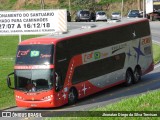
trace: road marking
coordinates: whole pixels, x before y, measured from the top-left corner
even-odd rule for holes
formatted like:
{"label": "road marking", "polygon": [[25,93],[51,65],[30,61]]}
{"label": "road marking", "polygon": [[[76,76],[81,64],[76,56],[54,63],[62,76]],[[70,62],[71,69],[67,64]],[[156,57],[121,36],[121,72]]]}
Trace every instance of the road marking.
{"label": "road marking", "polygon": [[5,60],[14,60],[14,58],[12,57],[7,57],[1,58],[0,56],[0,59]]}
{"label": "road marking", "polygon": [[[24,120],[29,120],[29,118],[24,118]],[[22,118],[22,120],[23,120],[23,119]]]}
{"label": "road marking", "polygon": [[154,42],[158,44],[160,44],[160,42],[159,41],[151,40]]}

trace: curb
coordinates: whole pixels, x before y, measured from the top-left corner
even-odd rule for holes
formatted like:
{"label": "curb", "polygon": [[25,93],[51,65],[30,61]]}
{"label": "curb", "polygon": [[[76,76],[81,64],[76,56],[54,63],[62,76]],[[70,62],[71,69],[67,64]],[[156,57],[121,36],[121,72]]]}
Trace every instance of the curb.
{"label": "curb", "polygon": [[4,111],[9,109],[16,108],[18,106],[14,106],[10,107],[2,109],[2,111]]}

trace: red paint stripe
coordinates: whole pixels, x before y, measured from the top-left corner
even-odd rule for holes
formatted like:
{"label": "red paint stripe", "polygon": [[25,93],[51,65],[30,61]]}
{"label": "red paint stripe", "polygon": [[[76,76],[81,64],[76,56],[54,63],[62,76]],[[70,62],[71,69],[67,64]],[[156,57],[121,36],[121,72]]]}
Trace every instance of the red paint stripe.
{"label": "red paint stripe", "polygon": [[143,75],[144,75],[150,72],[154,69],[154,62],[152,62],[149,66],[142,74]]}
{"label": "red paint stripe", "polygon": [[25,65],[17,65],[13,67],[15,68],[13,69],[49,69],[54,68],[54,65],[27,65],[29,66]]}
{"label": "red paint stripe", "polygon": [[19,45],[26,45],[39,44],[54,44],[55,42],[56,40],[57,42],[57,38],[49,38],[43,37],[45,38],[33,38],[22,41]]}
{"label": "red paint stripe", "polygon": [[77,55],[73,57],[70,61],[66,76],[65,80],[65,84],[63,85],[71,85],[72,84],[71,81],[74,73],[74,69],[78,66],[82,65],[82,55],[80,54],[81,55]]}

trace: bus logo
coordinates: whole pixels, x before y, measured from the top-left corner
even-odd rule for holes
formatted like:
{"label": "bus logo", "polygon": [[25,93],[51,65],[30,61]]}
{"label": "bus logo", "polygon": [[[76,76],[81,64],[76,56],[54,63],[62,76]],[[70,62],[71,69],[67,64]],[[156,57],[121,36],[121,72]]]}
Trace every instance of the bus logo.
{"label": "bus logo", "polygon": [[21,51],[19,50],[17,54],[17,57],[26,56],[27,56],[30,51],[31,50]]}
{"label": "bus logo", "polygon": [[150,38],[146,38],[142,40],[142,45],[150,44],[151,43],[151,39]]}
{"label": "bus logo", "polygon": [[96,59],[100,59],[101,56],[100,52],[95,52],[94,55],[95,60]]}
{"label": "bus logo", "polygon": [[91,53],[84,54],[84,62],[86,62],[91,59],[93,58],[93,52],[89,52]]}
{"label": "bus logo", "polygon": [[118,51],[126,47],[128,45],[125,43],[117,45],[116,45],[112,47],[112,54],[113,54]]}
{"label": "bus logo", "polygon": [[90,52],[83,54],[83,62],[86,63],[94,62],[94,61],[102,59],[107,57],[108,55],[108,53],[103,51],[94,51],[96,52],[93,51],[91,52]]}

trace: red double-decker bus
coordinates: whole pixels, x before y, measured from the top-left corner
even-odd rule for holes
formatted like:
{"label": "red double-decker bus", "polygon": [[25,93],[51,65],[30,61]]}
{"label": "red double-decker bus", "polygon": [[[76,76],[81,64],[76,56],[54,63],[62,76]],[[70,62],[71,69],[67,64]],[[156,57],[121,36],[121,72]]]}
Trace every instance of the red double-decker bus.
{"label": "red double-decker bus", "polygon": [[[8,75],[7,80],[8,86],[14,89],[15,97],[17,106],[21,107],[42,108],[58,107],[68,103],[73,105],[77,100],[110,87],[123,83],[128,86],[133,83],[137,83],[141,78],[141,76],[153,70],[152,44],[150,28],[149,23],[147,19],[135,19],[133,20],[124,21],[116,23],[95,23],[96,25],[89,25],[84,27],[78,28],[73,28],[66,33],[49,35],[37,38],[34,38],[23,41],[18,45],[15,64],[14,68],[14,72]],[[14,75],[14,85],[11,85],[10,75]]]}

